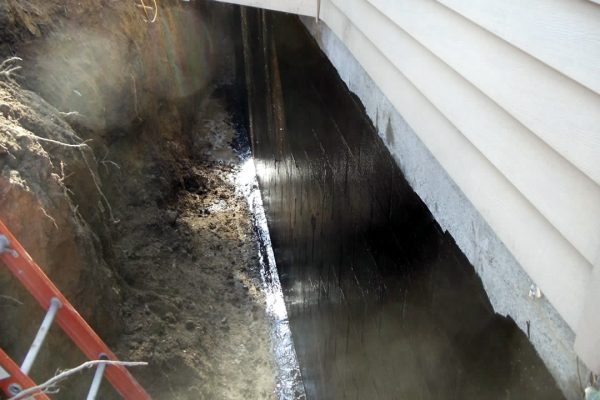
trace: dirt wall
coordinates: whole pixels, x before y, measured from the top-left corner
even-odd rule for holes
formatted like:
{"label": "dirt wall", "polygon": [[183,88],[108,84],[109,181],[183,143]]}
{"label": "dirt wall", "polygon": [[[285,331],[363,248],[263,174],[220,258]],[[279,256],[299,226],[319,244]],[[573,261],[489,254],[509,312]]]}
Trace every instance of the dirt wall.
{"label": "dirt wall", "polygon": [[[0,74],[0,216],[37,262],[105,340],[113,343],[123,329],[123,316],[119,306],[127,293],[117,249],[113,248],[122,206],[132,201],[160,202],[169,196],[182,174],[170,167],[173,160],[189,153],[191,140],[184,135],[194,122],[195,110],[212,87],[235,72],[232,46],[214,27],[232,22],[228,7],[209,7],[203,2],[162,1],[154,21],[154,10],[145,10],[133,1],[92,1],[0,0],[0,62],[15,56],[19,58],[5,64],[0,71],[16,66],[21,68],[12,73]],[[4,268],[0,268],[0,345],[19,362],[24,355],[43,315],[39,307]],[[35,379],[46,378],[57,369],[76,365],[82,357],[59,332],[53,332],[32,372]],[[126,179],[137,174],[152,174],[153,191],[143,190],[140,181]],[[160,165],[150,172],[144,165]],[[148,156],[165,162],[148,162]],[[150,197],[139,196],[139,192],[152,193]]]}

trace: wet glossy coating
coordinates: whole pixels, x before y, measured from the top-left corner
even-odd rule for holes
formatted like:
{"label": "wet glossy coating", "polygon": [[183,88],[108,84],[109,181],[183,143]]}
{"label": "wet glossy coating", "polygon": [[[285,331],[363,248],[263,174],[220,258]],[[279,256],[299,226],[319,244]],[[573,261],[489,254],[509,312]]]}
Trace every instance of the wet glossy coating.
{"label": "wet glossy coating", "polygon": [[559,399],[563,397],[527,339],[511,320],[494,313],[477,274],[449,235],[441,231],[424,204],[410,188],[355,97],[348,90],[301,24],[293,17],[247,9],[243,13],[245,51],[252,143],[266,212],[294,340],[308,397],[314,399]]}

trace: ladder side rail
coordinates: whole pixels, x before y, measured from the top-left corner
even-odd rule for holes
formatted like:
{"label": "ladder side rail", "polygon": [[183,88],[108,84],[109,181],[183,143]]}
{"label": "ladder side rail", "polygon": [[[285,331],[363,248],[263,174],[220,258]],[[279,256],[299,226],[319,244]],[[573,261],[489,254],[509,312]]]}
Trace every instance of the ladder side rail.
{"label": "ladder side rail", "polygon": [[[17,258],[9,251],[0,254],[0,258],[14,275],[42,306],[44,310],[48,310],[52,298],[56,296],[63,306],[58,310],[55,320],[62,329],[90,360],[96,360],[103,354],[110,360],[119,360],[114,354],[40,268],[7,228],[0,220],[0,233],[8,238],[11,248],[19,254]],[[143,400],[151,398],[125,367],[120,365],[111,365],[106,368],[105,375],[117,392],[126,399]]]}
{"label": "ladder side rail", "polygon": [[[10,376],[4,379],[0,380],[0,387],[7,397],[11,397],[19,393],[11,388],[16,388],[18,384],[19,391],[36,386],[36,384],[27,375],[23,373],[18,365],[0,348],[0,365]],[[39,392],[34,395],[36,400],[51,400],[44,393]]]}

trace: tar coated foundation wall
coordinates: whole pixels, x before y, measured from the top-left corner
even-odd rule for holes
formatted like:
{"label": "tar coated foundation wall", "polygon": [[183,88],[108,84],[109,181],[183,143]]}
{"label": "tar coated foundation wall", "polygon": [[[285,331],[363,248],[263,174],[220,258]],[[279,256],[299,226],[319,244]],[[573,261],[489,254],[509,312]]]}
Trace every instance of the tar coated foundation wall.
{"label": "tar coated foundation wall", "polygon": [[[510,316],[529,337],[567,397],[572,400],[582,398],[578,373],[585,379],[587,375],[585,364],[579,361],[574,349],[575,334],[545,296],[538,299],[529,297],[530,287],[534,282],[431,152],[335,33],[324,23],[317,23],[311,18],[301,18],[348,86],[361,100],[380,135],[412,187],[426,204],[442,227],[450,232],[458,245],[475,267],[483,282],[487,293],[496,311],[501,314]],[[460,161],[461,156],[459,152],[453,155]]]}

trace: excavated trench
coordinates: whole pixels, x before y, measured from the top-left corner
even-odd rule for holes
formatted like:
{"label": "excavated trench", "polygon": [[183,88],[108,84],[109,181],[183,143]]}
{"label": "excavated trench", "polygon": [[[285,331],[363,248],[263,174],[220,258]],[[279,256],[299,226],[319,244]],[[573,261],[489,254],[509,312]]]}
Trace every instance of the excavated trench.
{"label": "excavated trench", "polygon": [[[208,2],[162,1],[157,22],[149,23],[135,5],[109,1],[38,1],[0,6],[1,57],[17,54],[23,58],[22,78],[0,79],[0,217],[121,359],[150,362],[132,372],[155,399],[512,399],[563,398],[529,342],[510,319],[494,314],[478,276],[447,233],[442,232],[423,203],[407,184],[363,110],[298,20],[294,17]],[[4,270],[0,270],[0,346],[19,361],[43,316],[41,310]],[[40,382],[60,368],[74,367],[84,358],[56,329],[47,342],[32,374]],[[55,398],[81,398],[91,379],[91,371],[62,385]],[[105,382],[101,398],[117,398]]]}
{"label": "excavated trench", "polygon": [[[149,24],[135,3],[106,1],[0,3],[2,59],[19,54],[22,75],[0,78],[1,189],[0,216],[44,270],[121,359],[147,361],[149,366],[132,371],[154,399],[271,399],[286,391],[293,391],[294,365],[272,355],[289,349],[289,340],[272,341],[279,321],[268,306],[277,293],[266,291],[266,265],[262,260],[260,233],[251,210],[256,192],[252,174],[248,174],[248,141],[244,139],[244,112],[239,93],[244,93],[240,44],[231,38],[241,37],[239,9],[212,3],[161,2],[158,21]],[[0,346],[20,363],[42,319],[43,311],[4,268],[0,272]],[[59,329],[53,328],[32,370],[32,378],[41,383],[61,369],[77,366],[84,358]],[[53,398],[84,398],[93,370],[62,383]],[[100,398],[118,398],[104,381]],[[287,379],[278,366],[287,366]]]}

